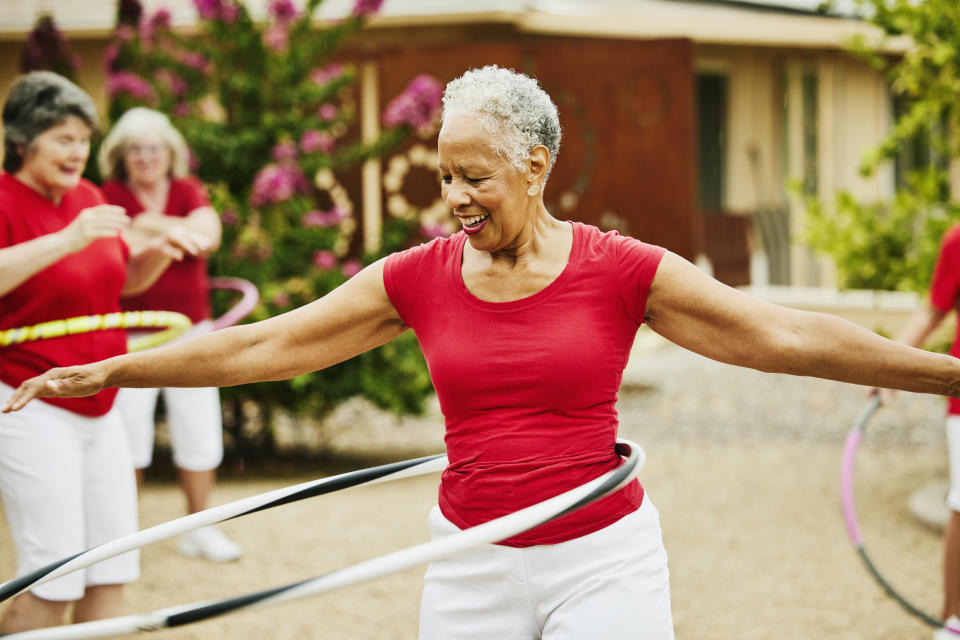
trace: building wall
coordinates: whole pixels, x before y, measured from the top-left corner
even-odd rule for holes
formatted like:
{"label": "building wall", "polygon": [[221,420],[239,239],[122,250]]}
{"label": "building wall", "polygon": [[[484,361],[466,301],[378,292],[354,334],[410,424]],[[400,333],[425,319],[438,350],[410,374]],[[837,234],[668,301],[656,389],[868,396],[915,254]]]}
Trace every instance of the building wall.
{"label": "building wall", "polygon": [[[815,182],[817,195],[828,207],[837,192],[845,189],[864,201],[888,197],[893,190],[892,169],[887,165],[868,178],[858,172],[865,152],[880,143],[891,125],[891,104],[886,80],[866,63],[842,51],[811,50],[705,45],[696,47],[694,66],[699,71],[720,72],[728,77],[729,91],[726,156],[725,212],[754,218],[751,246],[768,271],[779,257],[789,273],[787,285],[833,285],[832,265],[826,259],[814,255],[803,243],[803,205],[791,186],[804,180],[806,170],[805,146],[812,143],[804,136],[804,77],[813,74],[816,78]],[[786,256],[770,255],[786,251]]]}

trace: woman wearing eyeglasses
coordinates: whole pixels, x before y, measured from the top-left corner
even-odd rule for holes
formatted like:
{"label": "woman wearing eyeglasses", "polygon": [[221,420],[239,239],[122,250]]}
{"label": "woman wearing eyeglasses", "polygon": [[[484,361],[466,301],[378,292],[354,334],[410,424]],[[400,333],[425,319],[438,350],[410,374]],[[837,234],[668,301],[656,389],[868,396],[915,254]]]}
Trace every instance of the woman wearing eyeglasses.
{"label": "woman wearing eyeglasses", "polygon": [[[145,108],[135,108],[126,112],[115,124],[105,139],[99,155],[100,170],[105,181],[102,188],[108,203],[122,206],[133,220],[131,236],[143,231],[146,236],[179,228],[188,230],[206,239],[207,250],[170,266],[150,289],[139,295],[122,301],[124,310],[164,310],[184,313],[194,324],[190,336],[207,332],[212,328],[206,257],[219,246],[221,233],[220,217],[211,206],[202,183],[188,174],[189,153],[184,139],[163,113]],[[217,388],[143,389],[124,389],[118,396],[117,403],[128,432],[139,484],[152,459],[156,405],[162,392],[173,452],[173,458],[185,496],[188,513],[206,509],[223,453],[221,408]],[[177,545],[183,554],[219,562],[233,561],[241,555],[242,548],[214,527],[207,527],[185,534]]]}

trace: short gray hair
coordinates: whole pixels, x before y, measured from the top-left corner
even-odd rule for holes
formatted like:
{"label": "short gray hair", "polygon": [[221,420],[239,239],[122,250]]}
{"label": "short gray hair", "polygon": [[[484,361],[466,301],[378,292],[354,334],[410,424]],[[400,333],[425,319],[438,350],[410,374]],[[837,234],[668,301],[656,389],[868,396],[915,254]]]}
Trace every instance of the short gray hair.
{"label": "short gray hair", "polygon": [[173,176],[182,177],[189,173],[189,151],[185,140],[166,115],[158,111],[143,107],[136,107],[127,111],[118,119],[105,138],[99,152],[98,163],[102,179],[107,180],[126,180],[127,176],[123,161],[123,157],[129,146],[139,140],[145,132],[158,133],[171,153],[171,172]]}
{"label": "short gray hair", "polygon": [[95,105],[89,95],[68,79],[49,71],[34,71],[18,78],[13,85],[3,107],[4,147],[3,169],[12,174],[21,169],[26,151],[38,136],[73,115],[81,119],[90,127],[92,132],[96,130],[98,117]]}
{"label": "short gray hair", "polygon": [[447,84],[443,98],[443,119],[454,112],[480,116],[480,123],[495,137],[497,149],[518,170],[524,170],[531,150],[541,144],[549,151],[550,159],[547,176],[553,166],[560,148],[561,132],[557,107],[535,79],[506,68],[491,65],[478,69],[472,69]]}

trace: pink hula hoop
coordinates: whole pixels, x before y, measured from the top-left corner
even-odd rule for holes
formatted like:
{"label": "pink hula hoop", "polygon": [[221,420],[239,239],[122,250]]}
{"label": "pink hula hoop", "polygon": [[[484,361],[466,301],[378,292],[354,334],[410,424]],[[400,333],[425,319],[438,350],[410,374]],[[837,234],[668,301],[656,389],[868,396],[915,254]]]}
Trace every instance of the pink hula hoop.
{"label": "pink hula hoop", "polygon": [[213,330],[218,330],[235,325],[252,311],[259,301],[259,292],[254,284],[244,279],[231,277],[214,277],[209,280],[209,289],[226,290],[233,290],[241,293],[242,297],[236,304],[219,317],[213,320]]}

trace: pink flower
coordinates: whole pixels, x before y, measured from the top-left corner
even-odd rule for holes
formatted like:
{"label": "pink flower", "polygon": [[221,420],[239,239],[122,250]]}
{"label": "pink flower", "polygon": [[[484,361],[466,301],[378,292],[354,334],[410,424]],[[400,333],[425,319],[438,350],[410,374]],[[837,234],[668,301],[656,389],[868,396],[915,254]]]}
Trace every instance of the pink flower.
{"label": "pink flower", "polygon": [[331,121],[336,118],[338,111],[335,105],[328,103],[323,103],[318,109],[317,114],[320,119],[326,121]]}
{"label": "pink flower", "polygon": [[188,89],[188,84],[183,78],[166,67],[158,70],[155,74],[156,79],[163,84],[170,94],[176,97],[181,97],[185,95]]}
{"label": "pink flower", "polygon": [[184,51],[179,51],[176,55],[177,59],[185,65],[200,72],[205,73],[209,72],[211,65],[210,61],[202,54],[198,52]]}
{"label": "pink flower", "polygon": [[357,0],[352,11],[353,15],[358,16],[364,16],[376,13],[380,10],[384,0]]}
{"label": "pink flower", "polygon": [[239,217],[235,211],[227,209],[221,212],[220,217],[222,224],[229,226],[233,226],[240,222]]}
{"label": "pink flower", "polygon": [[311,81],[318,85],[325,85],[343,75],[344,71],[344,67],[338,63],[333,63],[323,68],[315,69],[311,71],[309,77]]}
{"label": "pink flower", "polygon": [[313,263],[318,267],[325,270],[331,269],[335,266],[337,261],[334,253],[328,250],[318,250],[313,255]]}
{"label": "pink flower", "polygon": [[427,74],[420,74],[413,79],[404,90],[387,105],[382,116],[383,122],[388,126],[396,126],[407,125],[419,130],[427,128],[437,115],[441,107],[443,88],[439,81]]}
{"label": "pink flower", "polygon": [[446,227],[439,223],[432,223],[430,224],[421,224],[420,230],[422,235],[428,238],[438,237],[447,235]]}
{"label": "pink flower", "polygon": [[162,32],[170,29],[172,18],[170,11],[164,8],[160,8],[147,20],[143,21],[140,26],[140,34],[142,39],[148,42],[152,41],[157,32]]}
{"label": "pink flower", "polygon": [[272,304],[277,307],[282,308],[286,308],[289,304],[289,297],[287,293],[282,292],[274,295],[271,299]]}
{"label": "pink flower", "polygon": [[277,21],[286,23],[292,21],[297,18],[299,12],[294,4],[291,0],[272,0],[268,6],[268,13],[274,17]]}
{"label": "pink flower", "polygon": [[103,60],[104,68],[107,73],[114,71],[115,67],[116,59],[119,56],[120,48],[117,43],[111,43],[104,51]]}
{"label": "pink flower", "polygon": [[154,92],[152,88],[146,80],[140,76],[134,73],[125,71],[119,71],[108,74],[106,82],[106,88],[109,96],[114,97],[121,94],[127,94],[136,99],[149,99],[154,96]]}
{"label": "pink flower", "polygon": [[239,15],[239,8],[234,4],[232,0],[193,0],[195,6],[201,19],[208,20],[218,20],[227,23],[233,23]]}
{"label": "pink flower", "polygon": [[362,270],[363,266],[357,259],[348,259],[342,264],[341,269],[343,273],[347,278],[351,278]]}
{"label": "pink flower", "polygon": [[332,136],[324,132],[316,130],[308,130],[302,134],[299,144],[301,150],[305,153],[313,153],[317,151],[322,151],[329,154],[333,150],[334,144],[334,140]]}
{"label": "pink flower", "polygon": [[286,141],[277,144],[272,150],[271,153],[273,159],[279,162],[284,162],[295,161],[299,155],[297,146],[294,142]]}
{"label": "pink flower", "polygon": [[250,202],[252,206],[256,207],[283,202],[297,195],[307,193],[309,189],[309,183],[298,166],[291,164],[269,164],[261,169],[255,177],[250,197]]}
{"label": "pink flower", "polygon": [[174,117],[181,118],[185,117],[189,115],[191,111],[191,107],[190,103],[186,102],[178,102],[172,109],[172,114]]}
{"label": "pink flower", "polygon": [[288,47],[289,31],[287,25],[283,23],[278,22],[271,25],[264,30],[262,38],[266,47],[278,53],[284,52]]}
{"label": "pink flower", "polygon": [[323,228],[333,226],[337,221],[331,218],[331,216],[326,212],[319,210],[313,210],[302,216],[301,223],[306,227],[319,227]]}

